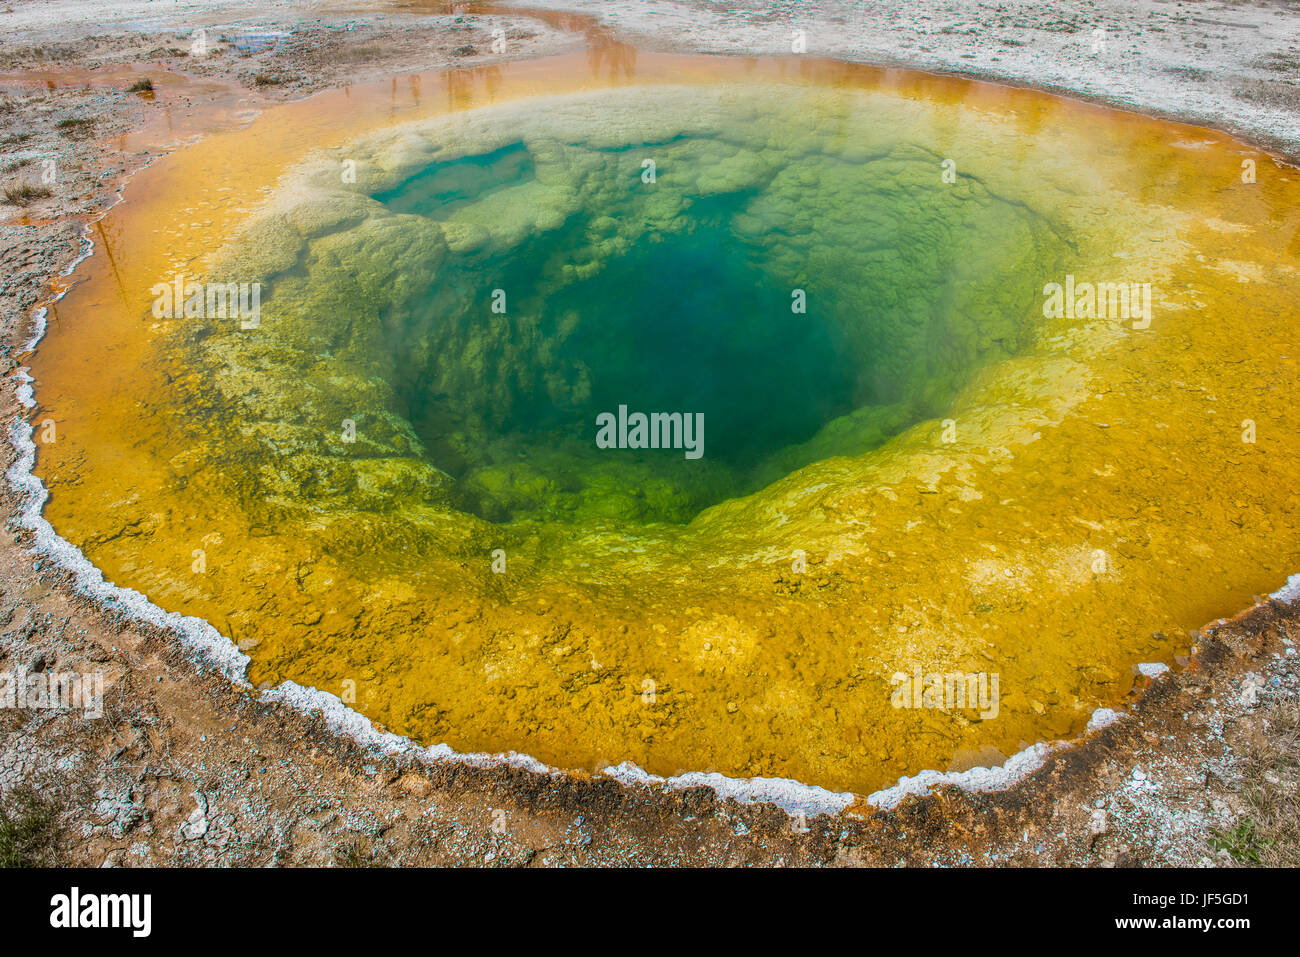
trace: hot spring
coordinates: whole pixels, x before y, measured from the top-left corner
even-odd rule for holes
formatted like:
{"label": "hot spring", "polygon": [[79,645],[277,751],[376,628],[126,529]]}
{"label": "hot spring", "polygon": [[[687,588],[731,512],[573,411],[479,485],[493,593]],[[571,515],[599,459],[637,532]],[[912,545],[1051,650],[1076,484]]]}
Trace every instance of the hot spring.
{"label": "hot spring", "polygon": [[1079,734],[1097,707],[1121,707],[1142,663],[1178,664],[1201,625],[1275,589],[1300,566],[1296,313],[1300,295],[1300,182],[1294,169],[1222,134],[988,84],[811,61],[638,56],[615,70],[581,56],[397,80],[267,109],[259,119],[180,150],[142,173],[106,220],[34,359],[39,475],[51,493],[44,516],[114,582],[212,624],[249,655],[253,684],[296,683],[334,693],[384,729],[465,752],[520,752],[578,772],[631,762],[653,773],[780,777],[864,795],[916,771],[996,764],[1031,743]]}

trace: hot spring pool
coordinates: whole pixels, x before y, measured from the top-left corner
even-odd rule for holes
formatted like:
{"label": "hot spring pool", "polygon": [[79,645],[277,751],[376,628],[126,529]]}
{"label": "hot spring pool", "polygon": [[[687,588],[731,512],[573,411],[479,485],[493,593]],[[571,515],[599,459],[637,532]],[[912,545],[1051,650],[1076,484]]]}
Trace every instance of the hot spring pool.
{"label": "hot spring pool", "polygon": [[254,122],[175,153],[142,174],[94,235],[97,244],[34,359],[38,474],[51,492],[44,516],[112,580],[165,608],[204,618],[248,653],[253,684],[292,682],[333,693],[388,730],[465,752],[523,752],[557,767],[592,771],[629,761],[653,773],[780,777],[864,795],[916,771],[994,764],[1031,743],[1079,734],[1096,708],[1121,706],[1141,663],[1176,663],[1197,627],[1277,588],[1300,564],[1296,325],[1300,288],[1300,181],[1295,170],[1221,134],[993,85],[813,61],[637,56],[632,74],[602,75],[583,56],[397,80],[269,109]]}

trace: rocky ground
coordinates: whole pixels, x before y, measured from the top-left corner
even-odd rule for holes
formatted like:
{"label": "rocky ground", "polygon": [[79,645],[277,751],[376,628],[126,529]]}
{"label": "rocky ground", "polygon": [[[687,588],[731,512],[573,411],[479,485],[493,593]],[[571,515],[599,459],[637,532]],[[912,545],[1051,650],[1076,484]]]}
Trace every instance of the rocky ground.
{"label": "rocky ground", "polygon": [[[10,523],[0,542],[0,670],[105,672],[105,714],[0,707],[0,862],[53,862],[88,865],[193,864],[1036,864],[1119,865],[1296,863],[1300,608],[1267,598],[1235,620],[1206,628],[1188,665],[1143,685],[1128,715],[1061,752],[1013,789],[981,794],[950,787],[881,812],[858,806],[838,818],[799,820],[772,806],[720,801],[712,790],[626,787],[609,780],[452,765],[418,766],[402,756],[376,757],[304,714],[266,700],[187,658],[171,635],[103,610],[75,592],[66,573],[29,551],[29,535],[12,522],[19,499],[7,484],[0,496]],[[22,414],[15,390],[36,307],[49,301],[82,248],[81,233],[143,163],[177,142],[203,132],[203,104],[224,103],[234,112],[328,86],[402,71],[493,62],[492,29],[506,30],[509,58],[582,47],[593,23],[440,4],[194,2],[159,5],[0,0],[0,184],[13,191],[0,206],[0,352],[6,373],[0,403],[6,424]],[[557,6],[599,9],[616,36],[657,48],[757,52],[788,50],[792,29],[807,29],[809,52],[977,74],[1066,90],[1229,127],[1294,156],[1300,137],[1295,3],[937,3],[575,3]],[[1101,69],[1076,47],[1089,42],[1098,21],[1121,66]],[[172,126],[148,132],[159,99],[171,108]],[[41,182],[49,158],[57,159],[55,183]],[[190,54],[200,28],[208,44],[202,56]],[[0,455],[7,470],[15,454],[6,442]],[[155,89],[129,91],[146,74]]]}

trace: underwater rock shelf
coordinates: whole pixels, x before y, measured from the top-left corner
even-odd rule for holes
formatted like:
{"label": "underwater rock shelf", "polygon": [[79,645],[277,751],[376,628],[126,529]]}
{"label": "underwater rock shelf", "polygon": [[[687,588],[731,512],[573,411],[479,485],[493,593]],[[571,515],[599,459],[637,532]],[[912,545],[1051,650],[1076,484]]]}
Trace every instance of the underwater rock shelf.
{"label": "underwater rock shelf", "polygon": [[628,761],[658,775],[695,771],[787,778],[864,795],[916,771],[993,764],[1035,742],[1078,734],[1096,708],[1121,705],[1142,662],[1174,662],[1198,626],[1276,588],[1300,559],[1294,327],[1300,294],[1300,182],[1295,171],[1225,136],[1015,89],[828,63],[644,56],[634,78],[588,76],[582,57],[426,80],[401,98],[385,85],[274,108],[248,128],[205,140],[148,170],[99,232],[114,261],[93,257],[35,359],[36,397],[60,438],[40,448],[38,473],[52,493],[45,517],[112,579],[168,609],[206,618],[250,655],[254,683],[292,681],[336,694],[388,730],[462,751],[519,751],[559,767],[594,770]]}

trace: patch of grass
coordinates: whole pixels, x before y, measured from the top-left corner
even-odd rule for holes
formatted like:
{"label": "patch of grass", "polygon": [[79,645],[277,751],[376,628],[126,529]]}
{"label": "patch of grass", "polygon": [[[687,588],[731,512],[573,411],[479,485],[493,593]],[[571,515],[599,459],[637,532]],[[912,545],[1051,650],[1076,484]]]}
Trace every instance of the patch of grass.
{"label": "patch of grass", "polygon": [[1251,819],[1242,817],[1232,829],[1226,830],[1211,827],[1209,844],[1216,850],[1225,850],[1236,863],[1247,866],[1259,866],[1262,862],[1262,855],[1268,851],[1271,843],[1260,836],[1256,823]]}
{"label": "patch of grass", "polygon": [[58,835],[58,805],[29,784],[19,784],[0,800],[0,867],[8,868],[52,866],[56,862],[56,847]]}
{"label": "patch of grass", "polygon": [[91,135],[94,130],[95,120],[85,118],[70,118],[58,122],[55,127],[61,132],[73,138],[83,138]]}
{"label": "patch of grass", "polygon": [[1246,751],[1242,780],[1238,792],[1247,807],[1232,829],[1224,832],[1212,832],[1211,842],[1214,847],[1226,850],[1237,863],[1247,866],[1282,867],[1300,867],[1300,704],[1290,703],[1279,707],[1268,715],[1267,731],[1252,742]]}
{"label": "patch of grass", "polygon": [[1239,98],[1271,107],[1280,107],[1286,109],[1300,109],[1300,86],[1284,81],[1243,80],[1234,85],[1233,94]]}
{"label": "patch of grass", "polygon": [[149,77],[144,77],[134,82],[126,92],[133,93],[154,92],[154,87]]}
{"label": "patch of grass", "polygon": [[11,135],[0,140],[0,147],[20,144],[30,139],[32,135],[31,133],[20,133]]}
{"label": "patch of grass", "polygon": [[1272,52],[1266,56],[1260,64],[1262,68],[1276,72],[1289,73],[1300,75],[1300,55],[1278,52]]}
{"label": "patch of grass", "polygon": [[46,198],[51,195],[51,190],[47,187],[24,182],[20,184],[4,187],[3,192],[4,202],[10,205],[26,206],[36,199]]}
{"label": "patch of grass", "polygon": [[47,46],[36,47],[32,48],[33,55],[39,58],[51,61],[65,61],[79,59],[82,55],[76,46],[64,42]]}

